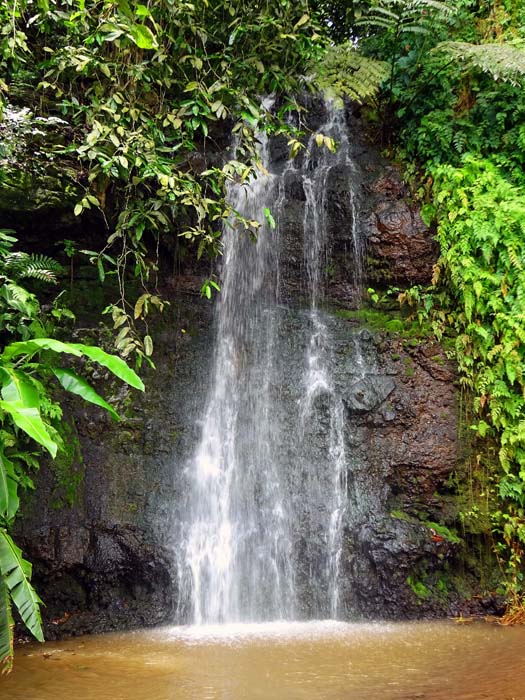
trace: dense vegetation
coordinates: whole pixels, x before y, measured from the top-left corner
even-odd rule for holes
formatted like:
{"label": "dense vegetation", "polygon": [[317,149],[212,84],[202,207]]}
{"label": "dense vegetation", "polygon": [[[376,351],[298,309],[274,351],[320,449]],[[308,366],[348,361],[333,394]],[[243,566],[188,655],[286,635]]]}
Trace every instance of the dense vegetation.
{"label": "dense vegetation", "polygon": [[[222,223],[233,215],[254,234],[260,222],[242,220],[225,199],[227,181],[247,179],[259,167],[255,138],[258,130],[286,134],[292,156],[302,148],[300,132],[285,117],[298,108],[292,96],[308,86],[366,101],[370,127],[393,155],[403,161],[428,222],[436,226],[442,253],[430,288],[409,290],[402,296],[430,318],[437,335],[453,337],[462,383],[476,414],[471,431],[478,437],[478,467],[488,478],[490,513],[500,555],[507,569],[506,590],[514,610],[522,609],[525,536],[525,305],[525,96],[525,11],[518,0],[439,2],[435,0],[335,0],[195,1],[167,0],[140,3],[133,0],[9,0],[0,6],[0,108],[8,102],[10,90],[26,83],[37,87],[40,113],[60,115],[74,128],[74,141],[63,149],[80,164],[86,178],[74,214],[98,210],[109,231],[104,249],[90,253],[101,277],[116,275],[120,292],[109,310],[113,318],[117,350],[122,357],[151,362],[154,340],[148,331],[147,314],[165,303],[155,290],[161,245],[170,237],[198,257],[219,253]],[[59,355],[86,356],[139,389],[142,384],[121,360],[96,348],[53,340],[55,328],[28,287],[32,279],[53,283],[58,271],[52,260],[16,252],[13,232],[3,231],[0,238],[0,336],[3,348],[0,358],[0,432],[0,657],[9,666],[12,656],[10,601],[14,602],[28,627],[40,639],[38,598],[30,585],[30,569],[7,533],[18,508],[17,488],[31,485],[30,471],[38,465],[38,445],[53,456],[61,449],[59,386],[115,412],[70,366],[58,367]],[[225,163],[203,162],[201,155],[218,135],[221,121],[238,137],[236,151]],[[138,298],[130,299],[125,288],[130,277],[142,285]],[[210,296],[217,283],[212,278],[204,281],[203,293]],[[275,98],[272,111],[260,97],[271,93]],[[56,304],[53,324],[62,314]]]}

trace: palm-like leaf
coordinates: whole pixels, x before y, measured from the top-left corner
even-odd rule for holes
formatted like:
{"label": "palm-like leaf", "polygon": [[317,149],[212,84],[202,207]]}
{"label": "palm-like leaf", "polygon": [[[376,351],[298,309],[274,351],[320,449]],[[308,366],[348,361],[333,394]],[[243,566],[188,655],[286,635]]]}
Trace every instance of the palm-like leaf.
{"label": "palm-like leaf", "polygon": [[0,572],[4,590],[0,586],[0,592],[2,599],[0,603],[0,649],[5,654],[0,656],[9,667],[9,657],[12,652],[12,625],[10,621],[10,612],[9,597],[15,605],[25,625],[38,641],[44,641],[40,611],[41,600],[30,583],[32,568],[30,563],[23,559],[21,550],[17,547],[5,529],[0,528]]}
{"label": "palm-like leaf", "polygon": [[10,671],[12,667],[14,650],[13,637],[13,621],[11,611],[11,602],[8,588],[4,577],[0,575],[0,668],[1,672],[5,673]]}

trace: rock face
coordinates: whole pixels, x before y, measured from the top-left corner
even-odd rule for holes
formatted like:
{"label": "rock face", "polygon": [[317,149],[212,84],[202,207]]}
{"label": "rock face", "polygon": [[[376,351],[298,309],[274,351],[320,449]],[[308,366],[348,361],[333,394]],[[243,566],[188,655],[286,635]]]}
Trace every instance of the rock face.
{"label": "rock face", "polygon": [[370,279],[372,283],[378,283],[382,286],[392,284],[406,287],[417,284],[428,284],[432,276],[432,268],[438,257],[438,248],[428,227],[423,223],[418,208],[410,204],[408,189],[402,183],[400,172],[392,166],[387,166],[374,176],[369,171],[370,179],[365,186],[368,203],[363,214],[362,225],[368,244],[368,260]]}
{"label": "rock face", "polygon": [[[355,118],[348,112],[349,127],[353,132],[353,166],[334,169],[326,183],[330,246],[326,253],[324,320],[335,342],[333,375],[345,407],[345,445],[353,460],[348,475],[349,516],[344,535],[342,563],[347,583],[343,592],[348,617],[402,618],[445,614],[459,610],[475,583],[476,569],[465,570],[462,551],[456,539],[434,525],[450,518],[450,490],[446,482],[458,464],[457,407],[453,366],[433,340],[409,333],[410,324],[393,314],[383,320],[383,327],[364,328],[358,309],[361,299],[356,280],[356,250],[349,239],[354,216],[365,243],[365,273],[360,285],[406,285],[429,282],[437,252],[431,234],[409,202],[398,172],[362,142]],[[57,495],[52,468],[47,464],[39,476],[38,501],[28,502],[18,528],[18,539],[35,566],[35,582],[47,606],[45,610],[49,636],[184,620],[184,610],[177,609],[178,576],[175,547],[187,465],[200,436],[214,342],[213,306],[198,296],[200,281],[189,273],[183,278],[165,280],[164,295],[173,303],[154,333],[156,371],[146,373],[147,394],[138,397],[116,387],[126,420],[115,426],[101,410],[71,404],[69,419],[82,447],[83,462],[75,461],[72,468],[85,476],[74,507],[52,508]],[[290,347],[279,360],[289,368],[287,385],[274,388],[293,404],[298,380],[293,358],[306,343],[302,308],[305,268],[301,239],[305,194],[293,172],[287,170],[283,142],[272,143],[274,167],[285,174],[281,256],[281,302],[290,308],[284,328]],[[313,460],[326,461],[326,436],[314,434],[305,436]],[[326,118],[321,104],[311,104],[310,126],[315,129]],[[295,542],[298,551],[324,547],[310,532],[307,540]],[[78,284],[77,294],[84,304],[94,283]],[[92,377],[108,392],[108,378],[102,374]],[[307,617],[310,603],[304,593],[303,615]],[[316,405],[322,426],[323,398]],[[82,325],[94,325],[88,315]]]}

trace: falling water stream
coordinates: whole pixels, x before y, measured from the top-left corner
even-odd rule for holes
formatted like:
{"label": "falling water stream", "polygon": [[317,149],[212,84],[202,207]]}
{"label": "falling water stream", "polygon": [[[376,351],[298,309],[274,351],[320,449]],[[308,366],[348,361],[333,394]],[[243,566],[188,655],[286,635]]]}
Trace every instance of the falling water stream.
{"label": "falling water stream", "polygon": [[[181,605],[191,609],[190,617],[196,624],[287,619],[339,617],[342,537],[347,506],[347,457],[344,436],[344,406],[334,387],[331,374],[331,336],[322,310],[324,274],[327,258],[327,178],[334,167],[351,165],[345,114],[328,105],[326,121],[311,138],[300,166],[291,161],[280,174],[273,171],[268,140],[261,135],[260,155],[264,172],[246,184],[233,186],[230,191],[231,205],[246,219],[262,222],[254,242],[233,216],[225,227],[222,287],[216,310],[216,342],[212,380],[202,426],[202,437],[187,468],[189,492],[178,549]],[[284,408],[281,388],[286,381],[278,361],[284,340],[281,328],[289,310],[280,301],[280,245],[286,181],[291,173],[302,185],[304,193],[303,241],[306,308],[303,313],[309,336],[301,363],[299,394],[291,407]],[[319,403],[326,406],[327,453],[324,468],[305,447],[307,434],[317,427]],[[298,613],[301,606],[297,585],[299,558],[305,554],[310,560],[308,580],[300,585],[311,599],[307,613]],[[308,542],[299,555],[297,527],[323,543],[322,551],[308,552]],[[358,263],[362,259],[352,200],[353,219],[348,226],[348,242],[355,250],[353,257]],[[295,511],[293,484],[303,484],[301,515]],[[335,152],[318,142],[322,136],[332,138],[337,145]],[[361,275],[359,263],[351,273],[353,286],[359,287]],[[285,436],[280,416],[285,409],[290,414]],[[285,441],[293,448],[283,451]]]}

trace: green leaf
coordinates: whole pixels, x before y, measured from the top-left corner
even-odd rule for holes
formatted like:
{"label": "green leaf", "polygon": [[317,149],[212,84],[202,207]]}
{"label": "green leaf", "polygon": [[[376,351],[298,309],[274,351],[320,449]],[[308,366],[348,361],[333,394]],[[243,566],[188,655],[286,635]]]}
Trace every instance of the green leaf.
{"label": "green leaf", "polygon": [[117,377],[131,386],[141,391],[145,389],[143,382],[133,370],[120,357],[107,353],[100,348],[95,346],[88,346],[81,344],[70,344],[70,347],[78,351],[108,369]]}
{"label": "green leaf", "polygon": [[135,9],[135,14],[139,17],[144,17],[149,16],[152,14],[147,6],[142,4],[138,4]]}
{"label": "green leaf", "polygon": [[421,207],[420,215],[422,220],[426,226],[430,226],[435,218],[436,216],[436,207],[432,204],[426,203]]}
{"label": "green leaf", "polygon": [[17,492],[18,485],[13,464],[7,458],[3,452],[2,446],[0,446],[0,518],[9,521],[13,519],[19,507],[19,500]]}
{"label": "green leaf", "polygon": [[49,338],[39,338],[26,341],[16,342],[6,346],[0,357],[4,362],[20,355],[33,355],[42,350],[50,350],[54,352],[70,354],[79,357],[83,354],[71,344]]}
{"label": "green leaf", "polygon": [[310,16],[307,14],[303,14],[299,21],[295,24],[294,29],[295,31],[310,20]]}
{"label": "green leaf", "polygon": [[56,456],[58,446],[56,442],[52,440],[43,421],[37,409],[19,407],[5,401],[0,401],[0,409],[9,414],[16,425],[20,429],[46,449],[47,449],[53,458]]}
{"label": "green leaf", "polygon": [[103,283],[105,279],[105,273],[103,264],[101,259],[100,256],[97,260],[97,267],[100,281]]}
{"label": "green leaf", "polygon": [[156,38],[150,29],[144,25],[135,24],[130,27],[130,37],[137,46],[142,49],[153,49],[158,47]]}
{"label": "green leaf", "polygon": [[147,335],[144,338],[144,342],[145,352],[146,356],[150,357],[153,353],[153,342],[151,336]]}
{"label": "green leaf", "polygon": [[4,577],[0,574],[0,667],[3,673],[8,673],[12,670],[14,650],[14,638],[13,631],[14,625],[11,610],[11,601],[8,588]]}
{"label": "green leaf", "polygon": [[[10,596],[27,628],[38,641],[44,642],[40,611],[39,607],[42,602],[30,582],[32,568],[30,563],[23,559],[21,550],[15,544],[4,528],[0,528],[0,572],[10,592]],[[0,638],[5,637],[0,627]]]}
{"label": "green leaf", "polygon": [[276,223],[271,211],[268,207],[264,207],[264,214],[269,226],[271,230],[275,230],[276,227]]}
{"label": "green leaf", "polygon": [[58,445],[51,437],[40,414],[40,395],[31,380],[24,372],[3,367],[0,372],[0,380],[2,384],[1,394],[3,399],[0,403],[0,408],[8,414],[16,425],[20,429],[45,448],[55,457],[57,452]]}
{"label": "green leaf", "polygon": [[135,388],[144,391],[144,384],[135,372],[119,357],[108,353],[97,347],[74,343],[66,343],[48,338],[40,338],[9,344],[0,357],[4,361],[23,354],[32,355],[41,350],[50,350],[59,353],[70,354],[79,357],[83,355],[97,362],[108,369],[116,376]]}
{"label": "green leaf", "polygon": [[52,371],[64,389],[69,392],[79,396],[88,402],[100,406],[109,412],[115,420],[120,420],[119,416],[112,406],[105,401],[84,379],[71,370],[67,369],[57,368]]}

